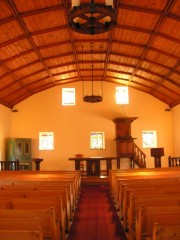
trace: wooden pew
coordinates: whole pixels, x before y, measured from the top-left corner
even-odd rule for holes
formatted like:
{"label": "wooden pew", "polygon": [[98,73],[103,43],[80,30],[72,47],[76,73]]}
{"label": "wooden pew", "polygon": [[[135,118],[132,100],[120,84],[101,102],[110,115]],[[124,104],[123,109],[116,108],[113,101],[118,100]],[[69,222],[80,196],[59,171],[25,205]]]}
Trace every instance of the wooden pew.
{"label": "wooden pew", "polygon": [[14,180],[18,179],[31,180],[35,179],[40,180],[52,180],[69,179],[69,178],[74,181],[74,186],[77,192],[77,196],[79,194],[81,185],[81,178],[80,171],[39,171],[41,172],[33,171],[23,171],[19,170],[21,171],[0,171],[0,179],[5,179]]}
{"label": "wooden pew", "polygon": [[144,185],[142,180],[140,186],[135,184],[129,186],[127,185],[120,191],[123,191],[122,198],[119,204],[117,205],[120,205],[120,210],[119,214],[121,218],[123,217],[130,207],[130,206],[133,207],[132,204],[132,196],[145,196],[149,195],[149,197],[156,195],[162,194],[167,195],[171,194],[175,195],[179,195],[180,193],[180,185],[177,183],[173,185],[172,186],[172,182],[170,182],[170,185],[168,181],[164,181],[152,182],[145,184]]}
{"label": "wooden pew", "polygon": [[161,225],[167,226],[171,225],[175,225],[179,226],[180,224],[180,206],[169,206],[163,207],[165,206],[159,207],[146,207],[142,205],[139,208],[138,215],[136,219],[136,226],[135,230],[136,234],[136,240],[142,240],[146,238],[152,237],[153,233],[153,227],[154,223],[158,223]]}
{"label": "wooden pew", "polygon": [[17,175],[10,176],[10,174],[7,175],[9,176],[4,176],[0,175],[0,187],[2,190],[5,186],[14,185],[32,185],[32,183],[36,185],[34,187],[42,185],[42,186],[47,185],[50,187],[50,185],[59,185],[63,186],[65,185],[70,188],[70,193],[71,203],[73,210],[75,209],[79,195],[79,187],[78,190],[76,188],[73,177],[68,175],[64,176],[60,176],[56,177],[50,176],[54,174],[52,174],[48,176],[48,179],[43,173],[43,178],[42,176],[32,175],[24,175],[20,176],[16,174]]}
{"label": "wooden pew", "polygon": [[161,225],[158,223],[154,223],[153,228],[153,236],[152,240],[179,240],[180,238],[180,225],[178,226],[174,225],[176,226],[169,225],[167,226]]}
{"label": "wooden pew", "polygon": [[134,208],[132,209],[128,209],[127,217],[124,221],[125,229],[128,229],[129,231],[128,233],[129,239],[135,239],[133,238],[135,226],[135,219],[137,219],[138,215],[138,211],[140,206],[143,205],[146,207],[157,207],[161,208],[163,205],[163,207],[174,206],[180,206],[180,195],[173,198],[172,195],[167,196],[164,194],[160,194],[156,196],[151,195],[147,196],[136,196],[134,200],[133,201]]}
{"label": "wooden pew", "polygon": [[[47,194],[51,194],[55,197],[57,191],[57,195],[61,198],[63,203],[61,208],[59,208],[62,212],[62,216],[60,217],[61,227],[63,238],[65,238],[64,233],[64,229],[69,230],[70,225],[70,221],[72,221],[73,215],[77,202],[79,196],[80,190],[81,177],[79,171],[46,171],[40,172],[26,171],[17,171],[15,174],[14,171],[4,171],[0,173],[0,185],[1,192],[5,190],[8,191],[8,189],[12,191],[16,190],[18,191],[22,190],[27,192],[24,192],[23,197],[29,198],[38,198],[39,196],[37,192],[42,191],[44,197],[48,202],[50,198],[46,198]],[[6,208],[10,207],[11,208],[15,206],[13,202],[6,204],[1,201],[1,205],[2,205]],[[56,214],[56,218],[60,215]],[[12,193],[9,195],[12,196]],[[62,207],[65,206],[65,209]],[[17,201],[16,206],[17,208]]]}
{"label": "wooden pew", "polygon": [[118,183],[118,193],[116,198],[117,200],[116,205],[117,209],[120,209],[122,206],[125,196],[126,191],[124,191],[128,188],[142,188],[140,189],[147,188],[163,188],[163,186],[171,187],[174,186],[179,186],[180,180],[180,179],[175,177],[173,178],[164,178],[166,177],[161,178],[157,178],[152,176],[152,178],[145,179],[143,178],[135,178],[135,177],[127,179],[119,180]]}
{"label": "wooden pew", "polygon": [[168,186],[161,185],[159,181],[159,187],[158,185],[152,186],[154,185],[148,184],[146,187],[142,184],[138,186],[134,185],[136,188],[131,187],[129,190],[128,186],[124,189],[125,193],[124,194],[124,199],[119,214],[122,224],[124,227],[125,231],[128,231],[134,229],[134,220],[136,216],[136,210],[138,206],[143,204],[144,205],[153,206],[170,205],[174,204],[175,205],[180,205],[180,189],[179,185],[171,187],[173,186],[170,185],[168,189]]}
{"label": "wooden pew", "polygon": [[0,199],[0,208],[7,209],[13,209],[30,210],[49,209],[53,208],[55,212],[55,216],[56,222],[60,227],[59,231],[60,233],[61,239],[64,240],[66,237],[66,233],[65,235],[66,229],[66,221],[65,216],[63,210],[62,203],[62,199],[61,197],[51,198],[52,197],[47,198],[43,198],[39,197],[40,198],[11,198],[13,199],[4,198]]}
{"label": "wooden pew", "polygon": [[44,185],[44,188],[53,189],[61,189],[64,187],[68,188],[69,190],[69,197],[71,202],[71,206],[73,209],[74,210],[76,206],[77,200],[77,198],[73,184],[73,180],[63,178],[59,180],[54,180],[52,179],[48,181],[49,180],[38,179],[40,178],[28,180],[21,178],[15,179],[17,180],[7,179],[2,179],[1,177],[0,182],[0,189],[7,189],[12,187],[13,185],[15,189],[16,188],[20,186],[25,189],[26,188],[34,190],[39,188],[43,188]]}
{"label": "wooden pew", "polygon": [[29,181],[34,179],[41,180],[49,180],[47,181],[54,180],[69,179],[69,178],[74,181],[74,185],[77,191],[81,190],[80,189],[81,183],[81,176],[79,171],[39,171],[41,172],[33,171],[0,171],[0,178],[2,179],[6,179],[13,180],[20,179],[29,180]]}
{"label": "wooden pew", "polygon": [[143,179],[143,178],[147,179],[155,178],[163,178],[161,177],[174,178],[175,176],[179,176],[180,172],[180,168],[176,167],[172,168],[152,168],[134,169],[127,169],[111,170],[109,175],[111,191],[114,198],[116,194],[116,187],[117,179],[122,179],[120,180],[134,178],[138,179]]}
{"label": "wooden pew", "polygon": [[131,235],[133,234],[134,224],[134,220],[137,206],[135,205],[139,205],[142,204],[151,206],[172,205],[172,204],[176,205],[180,205],[180,189],[179,182],[177,181],[172,181],[172,179],[168,180],[169,179],[154,179],[150,180],[144,179],[137,179],[139,180],[135,180],[127,182],[123,185],[124,187],[125,188],[120,190],[125,192],[123,193],[121,197],[123,198],[121,205],[119,214],[122,221],[122,225],[124,226],[125,231],[129,231],[128,235],[129,239],[132,239]]}
{"label": "wooden pew", "polygon": [[5,218],[7,217],[3,218],[1,217],[0,231],[1,230],[36,230],[40,229],[42,232],[42,223],[40,218]]}
{"label": "wooden pew", "polygon": [[169,179],[165,178],[159,179],[153,178],[151,179],[134,179],[124,180],[119,182],[119,193],[117,197],[117,207],[120,209],[122,209],[126,202],[129,194],[132,194],[132,191],[139,191],[143,192],[143,191],[147,192],[146,188],[147,189],[156,189],[163,189],[168,190],[170,187],[171,191],[174,189],[176,191],[180,190],[180,183],[179,178]]}
{"label": "wooden pew", "polygon": [[[127,234],[128,240],[132,239],[141,240],[140,235],[135,236],[134,231],[136,227],[134,218],[138,219],[139,214],[138,209],[142,203],[145,207],[154,207],[159,208],[164,207],[164,210],[169,207],[172,208],[172,205],[179,207],[180,203],[179,198],[180,200],[180,172],[178,168],[164,168],[166,169],[160,168],[162,169],[141,169],[125,170],[121,171],[121,170],[116,171],[112,170],[110,178],[111,183],[112,195],[113,195],[117,210],[120,210],[120,216],[123,220],[125,230],[129,229],[129,233]],[[169,215],[166,217],[174,218],[174,216]],[[151,235],[149,239],[152,239],[152,231]]]}
{"label": "wooden pew", "polygon": [[[75,208],[75,201],[73,196],[72,195],[72,187],[70,183],[62,181],[58,182],[51,181],[49,182],[29,181],[13,181],[15,182],[4,181],[3,185],[0,186],[0,191],[12,191],[11,196],[14,190],[15,191],[27,191],[27,190],[32,192],[33,191],[53,191],[55,192],[51,194],[56,194],[57,192],[57,196],[60,195],[60,190],[61,192],[63,203],[63,208],[67,218],[67,222],[71,222],[73,217],[73,215]],[[36,194],[35,192],[34,195]]]}
{"label": "wooden pew", "polygon": [[113,171],[111,174],[112,178],[110,180],[111,190],[115,205],[117,204],[120,190],[120,184],[124,181],[134,180],[137,179],[164,179],[173,179],[173,182],[176,177],[176,180],[174,181],[180,181],[179,177],[180,175],[180,168],[164,168],[166,169],[160,168],[156,168],[155,170],[153,169],[144,169],[140,171],[139,169],[127,170],[127,172],[123,171]]}
{"label": "wooden pew", "polygon": [[4,209],[0,209],[0,221],[2,221],[1,218],[10,218],[12,219],[23,218],[25,222],[27,218],[31,218],[29,219],[35,218],[39,218],[41,219],[42,227],[42,233],[44,238],[48,238],[54,240],[60,240],[60,233],[59,231],[60,227],[58,223],[56,223],[55,216],[55,212],[53,208],[50,209],[34,210],[25,209],[27,210]]}
{"label": "wooden pew", "polygon": [[55,190],[51,189],[50,190],[46,188],[43,187],[43,189],[41,188],[37,190],[37,189],[32,190],[30,189],[25,189],[23,190],[15,188],[6,190],[0,190],[0,198],[5,198],[9,199],[14,198],[39,198],[39,197],[44,199],[45,198],[54,197],[52,198],[58,197],[62,197],[63,201],[63,205],[66,218],[66,232],[70,231],[69,230],[72,219],[72,214],[70,211],[70,199],[68,198],[67,189],[65,188]]}
{"label": "wooden pew", "polygon": [[43,240],[42,231],[40,230],[0,230],[0,236],[1,240]]}

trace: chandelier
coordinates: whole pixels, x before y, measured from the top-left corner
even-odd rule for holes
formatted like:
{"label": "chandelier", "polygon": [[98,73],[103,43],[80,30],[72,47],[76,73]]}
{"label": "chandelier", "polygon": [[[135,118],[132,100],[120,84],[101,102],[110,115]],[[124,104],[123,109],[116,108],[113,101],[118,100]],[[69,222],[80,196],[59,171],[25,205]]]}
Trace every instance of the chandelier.
{"label": "chandelier", "polygon": [[105,0],[105,4],[99,3],[95,3],[94,0],[90,0],[90,3],[84,3],[80,4],[80,0],[72,0],[72,7],[73,7],[69,14],[69,25],[71,28],[73,30],[80,33],[85,34],[95,35],[96,34],[104,33],[110,30],[116,25],[117,21],[117,17],[114,9],[113,8],[113,0]]}
{"label": "chandelier", "polygon": [[[74,31],[82,34],[86,34],[93,35],[107,32],[111,30],[117,23],[117,15],[113,7],[113,2],[115,2],[115,0],[104,0],[104,4],[102,4],[102,0],[101,1],[101,3],[98,3],[98,0],[89,0],[89,2],[88,3],[83,0],[71,0],[72,2],[72,8],[70,12],[69,13],[68,19],[70,28]],[[102,102],[103,98],[102,96],[94,94],[94,71],[93,58],[92,60],[92,68],[91,95],[87,95],[83,96],[83,101],[86,102],[93,103]],[[91,44],[91,58],[92,56],[92,42]],[[102,80],[101,82],[101,89],[102,87]],[[84,85],[83,87],[83,92],[84,90]]]}

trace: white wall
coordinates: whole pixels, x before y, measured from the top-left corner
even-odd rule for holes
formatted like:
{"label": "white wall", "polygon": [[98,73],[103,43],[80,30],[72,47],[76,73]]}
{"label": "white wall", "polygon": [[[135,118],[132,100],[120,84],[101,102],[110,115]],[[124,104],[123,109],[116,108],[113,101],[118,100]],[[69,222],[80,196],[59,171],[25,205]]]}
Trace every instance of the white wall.
{"label": "white wall", "polygon": [[11,110],[8,108],[2,105],[0,105],[0,162],[2,159],[2,161],[6,159],[5,157],[6,147],[6,140],[9,136],[10,138],[11,130]]}
{"label": "white wall", "polygon": [[180,155],[180,103],[179,105],[175,107],[171,110],[172,114],[172,119],[173,133],[174,147],[173,151],[172,156],[177,157],[179,157]]}
{"label": "white wall", "polygon": [[[33,157],[41,157],[45,160],[41,164],[41,169],[45,170],[62,169],[74,169],[74,163],[67,160],[70,157],[74,157],[76,153],[81,153],[85,156],[111,156],[116,155],[115,132],[115,125],[113,121],[114,118],[123,116],[139,118],[132,123],[132,137],[138,138],[134,142],[142,149],[142,130],[157,130],[158,147],[164,147],[165,151],[165,155],[162,159],[162,166],[167,166],[167,157],[173,154],[172,125],[172,112],[166,112],[167,105],[153,97],[147,94],[138,91],[134,89],[129,89],[130,100],[130,104],[124,107],[115,104],[115,84],[104,82],[104,98],[102,103],[84,103],[82,100],[82,83],[75,83],[64,86],[67,87],[75,87],[77,96],[76,106],[67,106],[65,107],[61,105],[61,85],[37,94],[29,98],[14,107],[18,108],[18,112],[12,114],[12,126],[11,137],[30,137],[33,141]],[[38,135],[39,131],[53,131],[55,136],[55,151],[38,151]],[[97,151],[89,149],[89,133],[92,131],[104,131],[106,140],[106,149]],[[154,167],[154,160],[150,155],[150,149],[143,150],[147,156],[147,167]]]}

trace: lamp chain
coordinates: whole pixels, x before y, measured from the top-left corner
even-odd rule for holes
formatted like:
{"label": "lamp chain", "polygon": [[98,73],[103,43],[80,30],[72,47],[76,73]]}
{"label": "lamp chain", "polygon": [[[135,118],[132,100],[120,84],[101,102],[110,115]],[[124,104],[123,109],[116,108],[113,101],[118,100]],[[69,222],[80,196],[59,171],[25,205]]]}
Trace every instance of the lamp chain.
{"label": "lamp chain", "polygon": [[94,95],[94,91],[93,78],[94,77],[93,72],[94,68],[93,63],[93,50],[92,49],[93,45],[92,47],[93,43],[91,41],[91,54],[92,68],[92,95]]}

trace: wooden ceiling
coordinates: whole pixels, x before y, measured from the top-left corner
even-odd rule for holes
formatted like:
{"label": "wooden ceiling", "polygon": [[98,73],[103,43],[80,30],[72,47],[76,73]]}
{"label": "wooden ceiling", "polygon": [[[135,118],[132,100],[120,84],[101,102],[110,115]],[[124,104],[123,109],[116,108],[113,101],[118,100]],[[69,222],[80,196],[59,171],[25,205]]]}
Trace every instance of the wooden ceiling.
{"label": "wooden ceiling", "polygon": [[[68,16],[71,5],[71,0],[0,0],[0,103],[10,108],[34,94],[49,88],[63,84],[81,81],[91,81],[92,64],[94,69],[94,81],[98,80],[115,83],[117,85],[126,85],[151,95],[167,104],[170,108],[180,103],[180,0],[120,0],[115,1],[117,16],[117,25],[110,32],[94,35],[81,34],[71,30],[68,21]],[[105,2],[102,0],[94,0],[99,3]],[[81,0],[81,4],[90,0]],[[91,46],[93,46],[93,61],[92,58],[92,51]]]}

